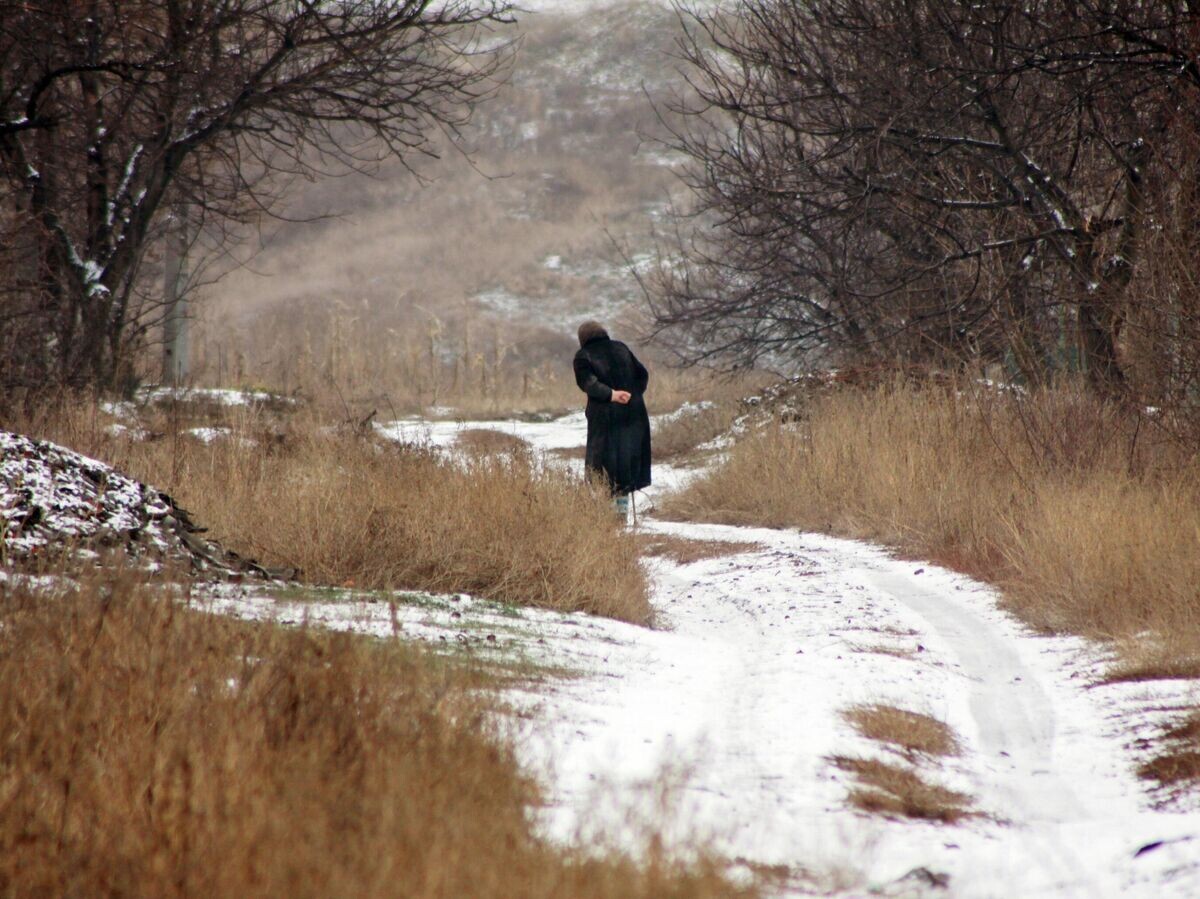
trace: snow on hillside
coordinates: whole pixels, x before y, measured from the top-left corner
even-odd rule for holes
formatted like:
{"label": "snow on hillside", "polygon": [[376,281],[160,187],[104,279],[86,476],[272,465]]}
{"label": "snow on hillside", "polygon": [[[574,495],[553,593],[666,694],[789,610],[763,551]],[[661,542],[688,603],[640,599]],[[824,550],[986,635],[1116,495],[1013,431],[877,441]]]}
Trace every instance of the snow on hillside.
{"label": "snow on hillside", "polygon": [[98,545],[125,543],[166,554],[173,536],[163,523],[172,511],[167,499],[153,489],[118,474],[100,462],[49,443],[37,442],[7,431],[0,431],[0,517],[5,559],[23,560],[43,554],[69,540]]}
{"label": "snow on hillside", "polygon": [[265,383],[293,385],[300,362],[332,356],[335,337],[364,349],[388,334],[386,350],[367,349],[383,361],[404,358],[432,324],[457,354],[503,349],[530,369],[556,357],[580,320],[600,316],[613,325],[641,315],[644,297],[624,258],[647,266],[667,209],[682,198],[676,156],[654,140],[665,133],[650,97],[661,105],[682,83],[673,53],[680,26],[668,2],[552,3],[539,0],[505,35],[521,39],[511,74],[500,93],[478,106],[463,136],[473,164],[452,151],[417,166],[430,183],[422,188],[402,165],[386,165],[376,178],[352,176],[297,185],[288,193],[289,217],[320,221],[278,224],[252,268],[236,270],[209,291],[216,311],[198,326],[197,346],[206,347],[196,375],[207,383],[222,381],[221,360],[236,359]]}

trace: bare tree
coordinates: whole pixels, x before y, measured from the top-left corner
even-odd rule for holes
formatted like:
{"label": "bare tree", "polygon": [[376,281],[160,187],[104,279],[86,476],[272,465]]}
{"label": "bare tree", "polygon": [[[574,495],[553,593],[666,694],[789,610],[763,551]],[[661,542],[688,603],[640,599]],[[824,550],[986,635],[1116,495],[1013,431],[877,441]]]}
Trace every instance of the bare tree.
{"label": "bare tree", "polygon": [[368,168],[385,158],[432,152],[431,131],[458,132],[475,102],[490,94],[506,61],[507,49],[490,28],[509,19],[505,0],[344,0],[328,4],[306,0],[0,0],[0,216],[27,223],[24,262],[1,273],[6,307],[40,315],[39,339],[26,347],[22,364],[4,366],[11,372],[71,384],[111,385],[126,375],[132,354],[156,318],[142,275],[168,209],[187,212],[191,234],[212,234],[232,222],[249,221],[271,209],[283,176],[312,177],[336,167]]}
{"label": "bare tree", "polygon": [[1115,389],[1127,380],[1121,341],[1134,302],[1133,273],[1150,224],[1177,184],[1177,130],[1200,106],[1196,58],[1200,21],[1192,3],[1103,0],[962,3],[945,0],[744,0],[732,14],[686,15],[682,50],[696,95],[678,105],[686,125],[673,130],[672,143],[692,161],[687,178],[699,203],[691,213],[695,227],[682,228],[653,288],[658,325],[691,335],[690,357],[719,356],[747,363],[771,355],[784,358],[901,356],[1006,360],[1034,381],[1075,360],[1102,389]]}

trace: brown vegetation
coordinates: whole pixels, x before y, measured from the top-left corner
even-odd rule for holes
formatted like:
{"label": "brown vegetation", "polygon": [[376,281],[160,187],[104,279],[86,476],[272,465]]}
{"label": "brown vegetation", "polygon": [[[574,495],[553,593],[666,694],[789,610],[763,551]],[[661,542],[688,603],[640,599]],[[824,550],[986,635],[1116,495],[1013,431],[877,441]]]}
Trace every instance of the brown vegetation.
{"label": "brown vegetation", "polygon": [[1142,778],[1157,781],[1161,786],[1169,787],[1200,782],[1200,753],[1195,748],[1161,753],[1138,768],[1138,773]]}
{"label": "brown vegetation", "polygon": [[694,410],[682,409],[665,421],[655,423],[652,439],[653,451],[656,460],[667,461],[677,464],[702,445],[727,432],[737,413],[737,406],[733,401],[725,400],[707,407]]}
{"label": "brown vegetation", "polygon": [[[619,2],[602,17],[548,8],[494,34],[522,42],[509,78],[500,94],[477,107],[463,137],[471,152],[472,166],[449,146],[438,147],[440,159],[410,160],[421,180],[399,163],[384,164],[378,177],[359,176],[294,183],[286,198],[290,218],[333,217],[309,224],[277,223],[252,263],[203,292],[209,304],[194,333],[193,375],[204,384],[253,383],[322,398],[340,391],[351,406],[365,402],[406,412],[437,404],[480,413],[579,407],[570,366],[577,324],[590,317],[603,317],[615,336],[633,341],[639,330],[628,309],[641,296],[626,262],[649,249],[655,217],[675,187],[675,173],[651,155],[645,136],[656,129],[656,112],[645,97],[679,80],[669,53],[679,29],[674,12],[658,4]],[[650,392],[652,412],[673,408],[652,359],[638,346],[638,355],[656,369]]]}
{"label": "brown vegetation", "polygon": [[[35,340],[8,346],[0,359],[0,380],[6,390],[49,382],[114,389],[127,384],[151,328],[163,319],[161,283],[167,271],[176,288],[191,286],[177,264],[162,261],[167,242],[175,259],[190,250],[192,272],[203,282],[205,267],[237,244],[230,233],[275,209],[289,181],[337,172],[373,170],[380,159],[406,160],[436,152],[430,135],[455,136],[469,120],[472,107],[498,89],[513,48],[504,42],[480,43],[513,17],[504,3],[480,2],[432,12],[420,4],[347,3],[334,9],[269,0],[187,10],[165,2],[90,4],[85,15],[61,4],[0,1],[0,221],[28,213],[33,220],[18,267],[0,270],[1,317],[36,321]],[[131,72],[168,71],[172,78],[130,77]],[[178,320],[172,308],[168,335]]]}
{"label": "brown vegetation", "polygon": [[[803,527],[880,540],[999,582],[1005,588],[1004,602],[1038,627],[1127,640],[1172,660],[1200,653],[1200,556],[1195,551],[1195,535],[1200,524],[1200,469],[1189,450],[1165,436],[1151,418],[1124,414],[1118,407],[1069,390],[1020,395],[899,385],[816,396],[797,425],[773,425],[739,442],[726,464],[693,484],[669,504],[671,514],[726,523]],[[1157,636],[1153,645],[1138,637],[1148,630]]]}
{"label": "brown vegetation", "polygon": [[459,448],[473,454],[489,455],[529,451],[528,441],[514,434],[490,428],[467,428],[457,434],[456,444]]}
{"label": "brown vegetation", "polygon": [[972,799],[965,794],[928,782],[914,766],[922,759],[955,755],[960,751],[958,738],[950,727],[931,716],[880,703],[855,706],[844,711],[843,716],[862,736],[903,752],[910,764],[904,765],[855,757],[837,756],[831,760],[835,766],[854,775],[862,787],[850,791],[849,802],[868,812],[917,818],[953,823],[974,813],[968,810]]}
{"label": "brown vegetation", "polygon": [[677,342],[680,353],[694,359],[724,358],[737,365],[788,358],[816,364],[904,361],[1006,366],[1031,384],[1048,385],[1069,371],[1112,396],[1131,389],[1145,404],[1194,406],[1198,366],[1196,228],[1200,77],[1194,7],[1123,0],[1059,9],[1050,3],[1015,8],[1006,0],[842,0],[835,5],[749,0],[736,7],[685,14],[681,53],[690,87],[674,106],[682,115],[670,144],[688,160],[682,172],[694,199],[677,210],[651,290],[657,323],[691,338]]}
{"label": "brown vegetation", "polygon": [[858,652],[884,655],[888,655],[896,658],[909,659],[913,657],[918,650],[912,648],[881,644],[869,644],[871,645],[856,646],[854,651]]}
{"label": "brown vegetation", "polygon": [[866,738],[898,747],[909,754],[920,753],[931,756],[957,755],[959,749],[958,741],[952,729],[944,723],[928,715],[898,708],[894,706],[876,703],[856,706],[844,712],[844,717]]}
{"label": "brown vegetation", "polygon": [[1170,421],[1065,388],[1026,395],[962,385],[962,389],[907,384],[835,391],[813,397],[791,425],[773,425],[740,441],[725,464],[669,502],[670,514],[715,522],[801,527],[878,540],[987,579],[1003,587],[1002,603],[1038,628],[1111,640],[1120,655],[1111,676],[1123,679],[1193,676],[1200,658],[1200,568],[1195,536],[1200,532],[1200,466],[1191,448],[1171,435]]}
{"label": "brown vegetation", "polygon": [[727,433],[739,414],[747,410],[742,401],[748,395],[759,394],[779,380],[776,376],[756,371],[743,371],[733,375],[719,376],[702,372],[693,372],[686,382],[689,388],[685,393],[680,391],[680,402],[691,400],[668,417],[654,422],[653,449],[655,459],[670,462],[677,465],[690,458],[695,459],[699,447]]}
{"label": "brown vegetation", "polygon": [[82,451],[171,494],[223,543],[272,567],[297,567],[309,582],[376,588],[392,587],[465,592],[495,600],[598,614],[646,624],[650,617],[645,578],[637,563],[634,537],[617,528],[607,499],[561,472],[542,470],[528,454],[483,455],[455,464],[422,447],[402,446],[365,436],[335,433],[302,411],[286,419],[246,412],[228,413],[224,421],[231,433],[207,444],[188,436],[184,422],[165,415],[150,430],[163,436],[154,441],[133,440],[106,432],[107,418],[90,407],[78,407],[14,428]]}
{"label": "brown vegetation", "polygon": [[1193,711],[1165,731],[1161,736],[1163,748],[1156,756],[1138,767],[1138,775],[1145,779],[1155,781],[1166,790],[1186,789],[1200,784],[1200,712]]}
{"label": "brown vegetation", "polygon": [[838,768],[854,775],[864,788],[850,791],[850,803],[868,812],[953,823],[972,814],[968,809],[971,801],[967,795],[926,781],[917,773],[909,768],[876,760],[839,756],[831,759]]}
{"label": "brown vegetation", "polygon": [[529,812],[539,795],[489,723],[480,677],[405,645],[322,631],[242,623],[156,599],[118,576],[56,601],[11,587],[0,593],[0,891],[7,895],[542,897],[709,897],[753,894],[733,887],[707,857],[685,867],[651,847],[643,860],[548,845],[532,832]]}

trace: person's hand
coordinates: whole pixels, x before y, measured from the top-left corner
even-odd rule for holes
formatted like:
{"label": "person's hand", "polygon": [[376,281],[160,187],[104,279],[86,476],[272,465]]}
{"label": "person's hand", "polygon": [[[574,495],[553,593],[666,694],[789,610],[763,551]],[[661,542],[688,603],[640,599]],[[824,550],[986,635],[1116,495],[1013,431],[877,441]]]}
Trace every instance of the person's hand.
{"label": "person's hand", "polygon": [[623,390],[612,390],[612,401],[621,404],[628,404],[631,399],[631,393]]}

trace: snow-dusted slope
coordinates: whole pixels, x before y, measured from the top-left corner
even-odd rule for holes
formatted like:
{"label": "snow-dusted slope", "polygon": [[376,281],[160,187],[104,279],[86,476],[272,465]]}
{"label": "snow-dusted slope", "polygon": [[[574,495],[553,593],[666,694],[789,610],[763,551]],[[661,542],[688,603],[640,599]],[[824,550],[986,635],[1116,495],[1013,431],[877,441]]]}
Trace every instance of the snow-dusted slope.
{"label": "snow-dusted slope", "polygon": [[125,476],[105,464],[55,444],[0,430],[0,579],[6,576],[6,568],[48,569],[96,558],[101,551],[118,550],[153,571],[167,565],[180,573],[188,571],[211,575],[240,574],[269,575],[264,568],[199,536],[202,531],[170,496]]}
{"label": "snow-dusted slope", "polygon": [[0,430],[0,550],[4,559],[23,560],[58,548],[67,541],[100,546],[126,544],[135,547],[145,546],[165,554],[173,541],[173,533],[162,524],[172,511],[169,502],[156,491],[116,473],[102,463],[50,443],[34,441],[14,433]]}

